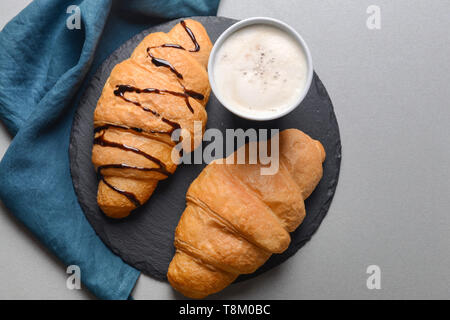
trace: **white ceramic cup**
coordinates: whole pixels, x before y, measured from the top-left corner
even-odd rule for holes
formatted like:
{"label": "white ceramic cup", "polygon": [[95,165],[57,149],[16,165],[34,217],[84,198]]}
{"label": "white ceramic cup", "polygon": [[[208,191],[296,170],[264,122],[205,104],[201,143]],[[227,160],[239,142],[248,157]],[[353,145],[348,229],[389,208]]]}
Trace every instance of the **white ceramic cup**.
{"label": "white ceramic cup", "polygon": [[[291,27],[285,23],[276,19],[265,17],[252,17],[238,22],[233,25],[224,31],[215,43],[210,54],[208,65],[208,74],[210,83],[212,90],[219,101],[226,109],[238,116],[250,120],[263,121],[277,119],[287,114],[299,106],[305,97],[310,87],[312,81],[313,73],[312,57],[308,47],[302,37]],[[225,100],[222,95],[215,82],[214,71],[214,66],[217,52],[227,38],[236,31],[253,24],[264,24],[279,28],[292,36],[292,38],[296,40],[301,47],[305,55],[307,66],[307,71],[306,82],[303,90],[298,96],[296,100],[291,104],[285,106],[276,111],[269,113],[263,113],[259,114],[256,112],[247,111],[234,107],[233,104]]]}

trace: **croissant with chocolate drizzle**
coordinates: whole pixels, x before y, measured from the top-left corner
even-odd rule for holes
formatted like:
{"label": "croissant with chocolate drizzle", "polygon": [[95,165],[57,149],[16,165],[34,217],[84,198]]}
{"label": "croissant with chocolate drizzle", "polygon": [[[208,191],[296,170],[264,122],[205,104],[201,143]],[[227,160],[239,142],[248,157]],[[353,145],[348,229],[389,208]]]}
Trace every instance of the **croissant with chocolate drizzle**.
{"label": "croissant with chocolate drizzle", "polygon": [[[190,19],[177,23],[169,33],[158,32],[147,35],[133,52],[130,58],[116,65],[107,80],[97,104],[94,115],[94,143],[92,153],[92,160],[99,177],[97,200],[102,212],[113,218],[122,218],[147,201],[155,189],[159,181],[168,178],[177,169],[171,154],[175,143],[171,138],[172,131],[179,128],[187,130],[194,138],[194,121],[201,121],[203,133],[207,118],[205,107],[211,91],[206,70],[207,63],[212,44],[205,29],[199,22]],[[187,144],[191,150],[197,146],[198,139],[193,139]]]}

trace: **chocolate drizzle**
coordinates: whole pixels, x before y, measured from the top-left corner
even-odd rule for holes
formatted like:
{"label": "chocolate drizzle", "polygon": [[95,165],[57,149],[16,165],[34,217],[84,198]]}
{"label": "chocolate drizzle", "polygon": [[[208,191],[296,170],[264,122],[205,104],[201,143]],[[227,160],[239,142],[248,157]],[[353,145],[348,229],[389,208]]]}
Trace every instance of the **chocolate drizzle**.
{"label": "chocolate drizzle", "polygon": [[140,201],[137,198],[134,194],[120,189],[110,184],[103,176],[99,174],[100,175],[100,179],[109,187],[113,190],[123,195],[129,199],[135,206],[136,207],[140,207],[141,205]]}
{"label": "chocolate drizzle", "polygon": [[[140,155],[158,164],[159,168],[146,168],[146,171],[153,171],[161,173],[169,177],[171,174],[167,169],[165,164],[163,162],[156,158],[135,147],[129,146],[125,144],[109,141],[104,138],[105,130],[104,132],[95,138],[93,143],[105,147],[112,147],[121,149],[125,151],[130,151]],[[139,167],[135,167],[127,166],[130,168],[139,169]]]}
{"label": "chocolate drizzle", "polygon": [[[146,107],[142,107],[140,103],[126,98],[125,95],[126,92],[142,93],[163,94],[167,94],[184,98],[187,106],[191,113],[195,113],[189,101],[189,97],[196,99],[203,100],[204,96],[201,94],[191,90],[187,90],[180,82],[184,92],[178,92],[164,89],[150,88],[139,89],[130,85],[117,85],[114,94],[117,96],[119,96],[126,101],[134,104],[143,108],[144,111],[150,112],[155,115],[160,117],[160,114]],[[163,117],[163,121],[165,121]]]}
{"label": "chocolate drizzle", "polygon": [[[99,131],[105,130],[111,127],[123,129],[128,130],[132,130],[139,133],[146,132],[147,132],[140,128],[134,127],[130,127],[125,125],[113,124],[107,124],[96,127],[94,130],[94,133],[101,132]],[[148,133],[156,134],[157,133],[164,134],[168,133],[164,131],[158,131],[150,130],[152,131],[148,131]]]}
{"label": "chocolate drizzle", "polygon": [[[183,79],[183,75],[175,69],[175,67],[171,63],[164,59],[155,57],[152,53],[150,49],[163,48],[171,48],[183,50],[187,50],[185,48],[177,44],[162,44],[164,45],[149,47],[147,48],[147,52],[153,64],[158,67],[166,67],[180,79]],[[200,50],[200,46],[196,39],[195,35],[192,31],[186,24],[184,20],[181,20],[180,23],[183,27],[191,39],[194,45],[194,49],[188,50],[190,52],[197,52]]]}
{"label": "chocolate drizzle", "polygon": [[[152,54],[151,49],[160,48],[169,48],[183,50],[187,50],[178,44],[163,44],[163,45],[147,48],[147,52],[153,64],[158,67],[167,67],[176,77],[184,92],[178,92],[164,89],[150,88],[141,89],[128,85],[117,85],[114,91],[114,95],[119,97],[128,102],[140,107],[143,110],[161,118],[162,121],[173,128],[169,131],[150,131],[154,133],[170,134],[175,130],[181,128],[180,124],[163,117],[156,111],[142,105],[137,101],[129,100],[124,93],[131,92],[139,94],[143,93],[156,94],[167,94],[184,98],[187,106],[191,113],[195,113],[189,101],[189,97],[199,100],[203,100],[205,96],[195,91],[186,89],[180,80],[183,80],[183,75],[177,71],[171,63],[161,58],[156,57]],[[158,172],[168,177],[172,174],[167,170],[166,165],[158,159],[134,147],[119,143],[106,140],[104,136],[106,130],[111,127],[133,130],[140,133],[145,131],[141,128],[112,124],[105,124],[94,129],[95,134],[102,132],[100,135],[94,138],[94,144],[102,146],[118,148],[126,151],[130,151],[140,155],[156,163],[160,167],[154,168],[138,167],[125,164],[108,164],[97,167],[97,173],[100,179],[109,187],[113,190],[125,196],[137,207],[141,206],[140,202],[134,194],[120,189],[110,184],[102,174],[102,170],[107,169],[130,169],[149,172],[150,171]],[[184,28],[194,44],[195,48],[187,51],[192,52],[198,52],[200,47],[191,29],[186,24],[183,19],[180,23]]]}
{"label": "chocolate drizzle", "polygon": [[[164,59],[155,57],[152,53],[151,50],[152,49],[164,47],[168,47],[170,46],[166,45],[161,45],[163,46],[149,47],[147,48],[147,52],[150,57],[153,64],[158,67],[164,67],[169,68],[171,72],[175,74],[179,79],[183,79],[183,77],[181,73],[179,73],[171,63]],[[183,47],[179,46],[171,46],[170,47],[180,49],[181,48]]]}
{"label": "chocolate drizzle", "polygon": [[200,46],[197,41],[195,36],[191,29],[188,27],[187,26],[184,20],[181,20],[180,23],[184,28],[185,30],[188,34],[195,46],[195,48],[191,50],[188,51],[192,52],[197,52],[200,50]]}
{"label": "chocolate drizzle", "polygon": [[[94,133],[101,132],[99,131],[105,130],[111,127],[116,128],[124,129],[128,130],[132,130],[140,133],[145,131],[143,129],[139,128],[132,127],[126,126],[119,124],[104,124],[106,125],[99,126],[95,128],[94,129]],[[156,133],[154,132],[152,131],[152,133]]]}
{"label": "chocolate drizzle", "polygon": [[129,85],[117,85],[114,94],[120,97],[124,100],[142,108],[143,111],[149,112],[156,116],[161,118],[162,121],[168,124],[172,127],[171,131],[164,133],[171,134],[175,130],[182,127],[179,124],[163,117],[157,112],[147,107],[142,106],[139,102],[131,100],[125,97],[125,93],[128,92],[143,93],[141,92],[150,93],[161,93],[161,90],[152,88],[142,89],[142,90]]}
{"label": "chocolate drizzle", "polygon": [[150,168],[133,166],[125,164],[111,164],[99,166],[97,169],[97,174],[102,181],[109,187],[115,191],[125,196],[137,207],[141,206],[141,204],[137,198],[133,193],[122,190],[112,185],[107,181],[102,173],[102,170],[107,169],[115,168],[126,169],[130,169],[142,171],[151,172],[151,171],[161,173],[167,177],[171,175],[166,166],[163,162],[156,158],[135,147],[129,146],[125,144],[109,141],[104,138],[105,131],[107,126],[103,126],[95,129],[96,132],[100,132],[103,131],[99,136],[95,138],[93,143],[105,147],[112,147],[121,149],[126,151],[130,151],[140,155],[156,163],[160,167],[154,168]]}

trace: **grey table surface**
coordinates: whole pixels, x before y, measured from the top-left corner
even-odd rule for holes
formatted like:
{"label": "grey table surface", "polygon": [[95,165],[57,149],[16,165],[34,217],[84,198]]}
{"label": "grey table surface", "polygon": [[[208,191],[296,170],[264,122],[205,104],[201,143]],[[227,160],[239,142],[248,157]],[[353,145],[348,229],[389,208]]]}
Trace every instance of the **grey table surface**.
{"label": "grey table surface", "polygon": [[[450,2],[446,0],[326,0],[319,1],[297,0],[221,0],[218,15],[240,19],[253,16],[268,16],[280,19],[290,24],[303,35],[311,50],[316,71],[323,81],[333,101],[340,126],[343,146],[342,170],[336,195],[326,218],[312,240],[293,257],[278,267],[252,280],[232,285],[214,298],[257,299],[405,299],[450,299],[450,44]],[[0,299],[93,299],[87,289],[67,290],[65,267],[0,204]],[[164,299],[177,298],[168,284],[141,275],[133,293],[136,299]],[[0,2],[0,29],[31,1],[25,0]],[[365,282],[369,276],[366,272],[369,265],[378,265],[381,271],[381,289],[369,290]],[[371,4],[380,7],[381,29],[368,29],[366,22],[370,14],[366,11]],[[0,125],[0,159],[12,139]]]}

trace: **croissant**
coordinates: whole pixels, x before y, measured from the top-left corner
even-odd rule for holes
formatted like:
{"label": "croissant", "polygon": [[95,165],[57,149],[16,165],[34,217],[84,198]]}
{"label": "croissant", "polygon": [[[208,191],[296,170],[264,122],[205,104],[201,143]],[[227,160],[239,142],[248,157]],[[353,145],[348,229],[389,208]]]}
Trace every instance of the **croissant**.
{"label": "croissant", "polygon": [[[168,178],[176,169],[176,163],[171,156],[174,144],[170,136],[175,129],[185,129],[194,137],[194,121],[200,122],[203,134],[207,118],[205,107],[211,91],[206,70],[207,63],[212,44],[203,26],[193,19],[179,22],[169,33],[154,33],[147,35],[135,49],[130,58],[116,65],[107,80],[97,104],[94,115],[94,143],[92,153],[92,161],[100,178],[97,197],[98,205],[105,214],[114,218],[121,218],[129,215],[131,211],[140,206],[149,199],[160,180]],[[192,138],[192,142],[183,141],[184,151],[190,151],[198,145],[199,139]]]}
{"label": "croissant", "polygon": [[211,162],[192,183],[188,189],[186,198],[187,206],[176,229],[174,242],[176,252],[169,266],[167,276],[172,287],[186,296],[193,298],[202,298],[223,289],[234,281],[238,275],[252,273],[266,262],[273,253],[281,253],[286,250],[290,242],[289,232],[294,231],[302,222],[305,216],[304,200],[310,196],[322,177],[322,164],[325,159],[325,151],[320,142],[295,129],[289,129],[281,132],[279,136],[279,169],[275,175],[260,175],[261,164],[221,164],[216,161]]}

